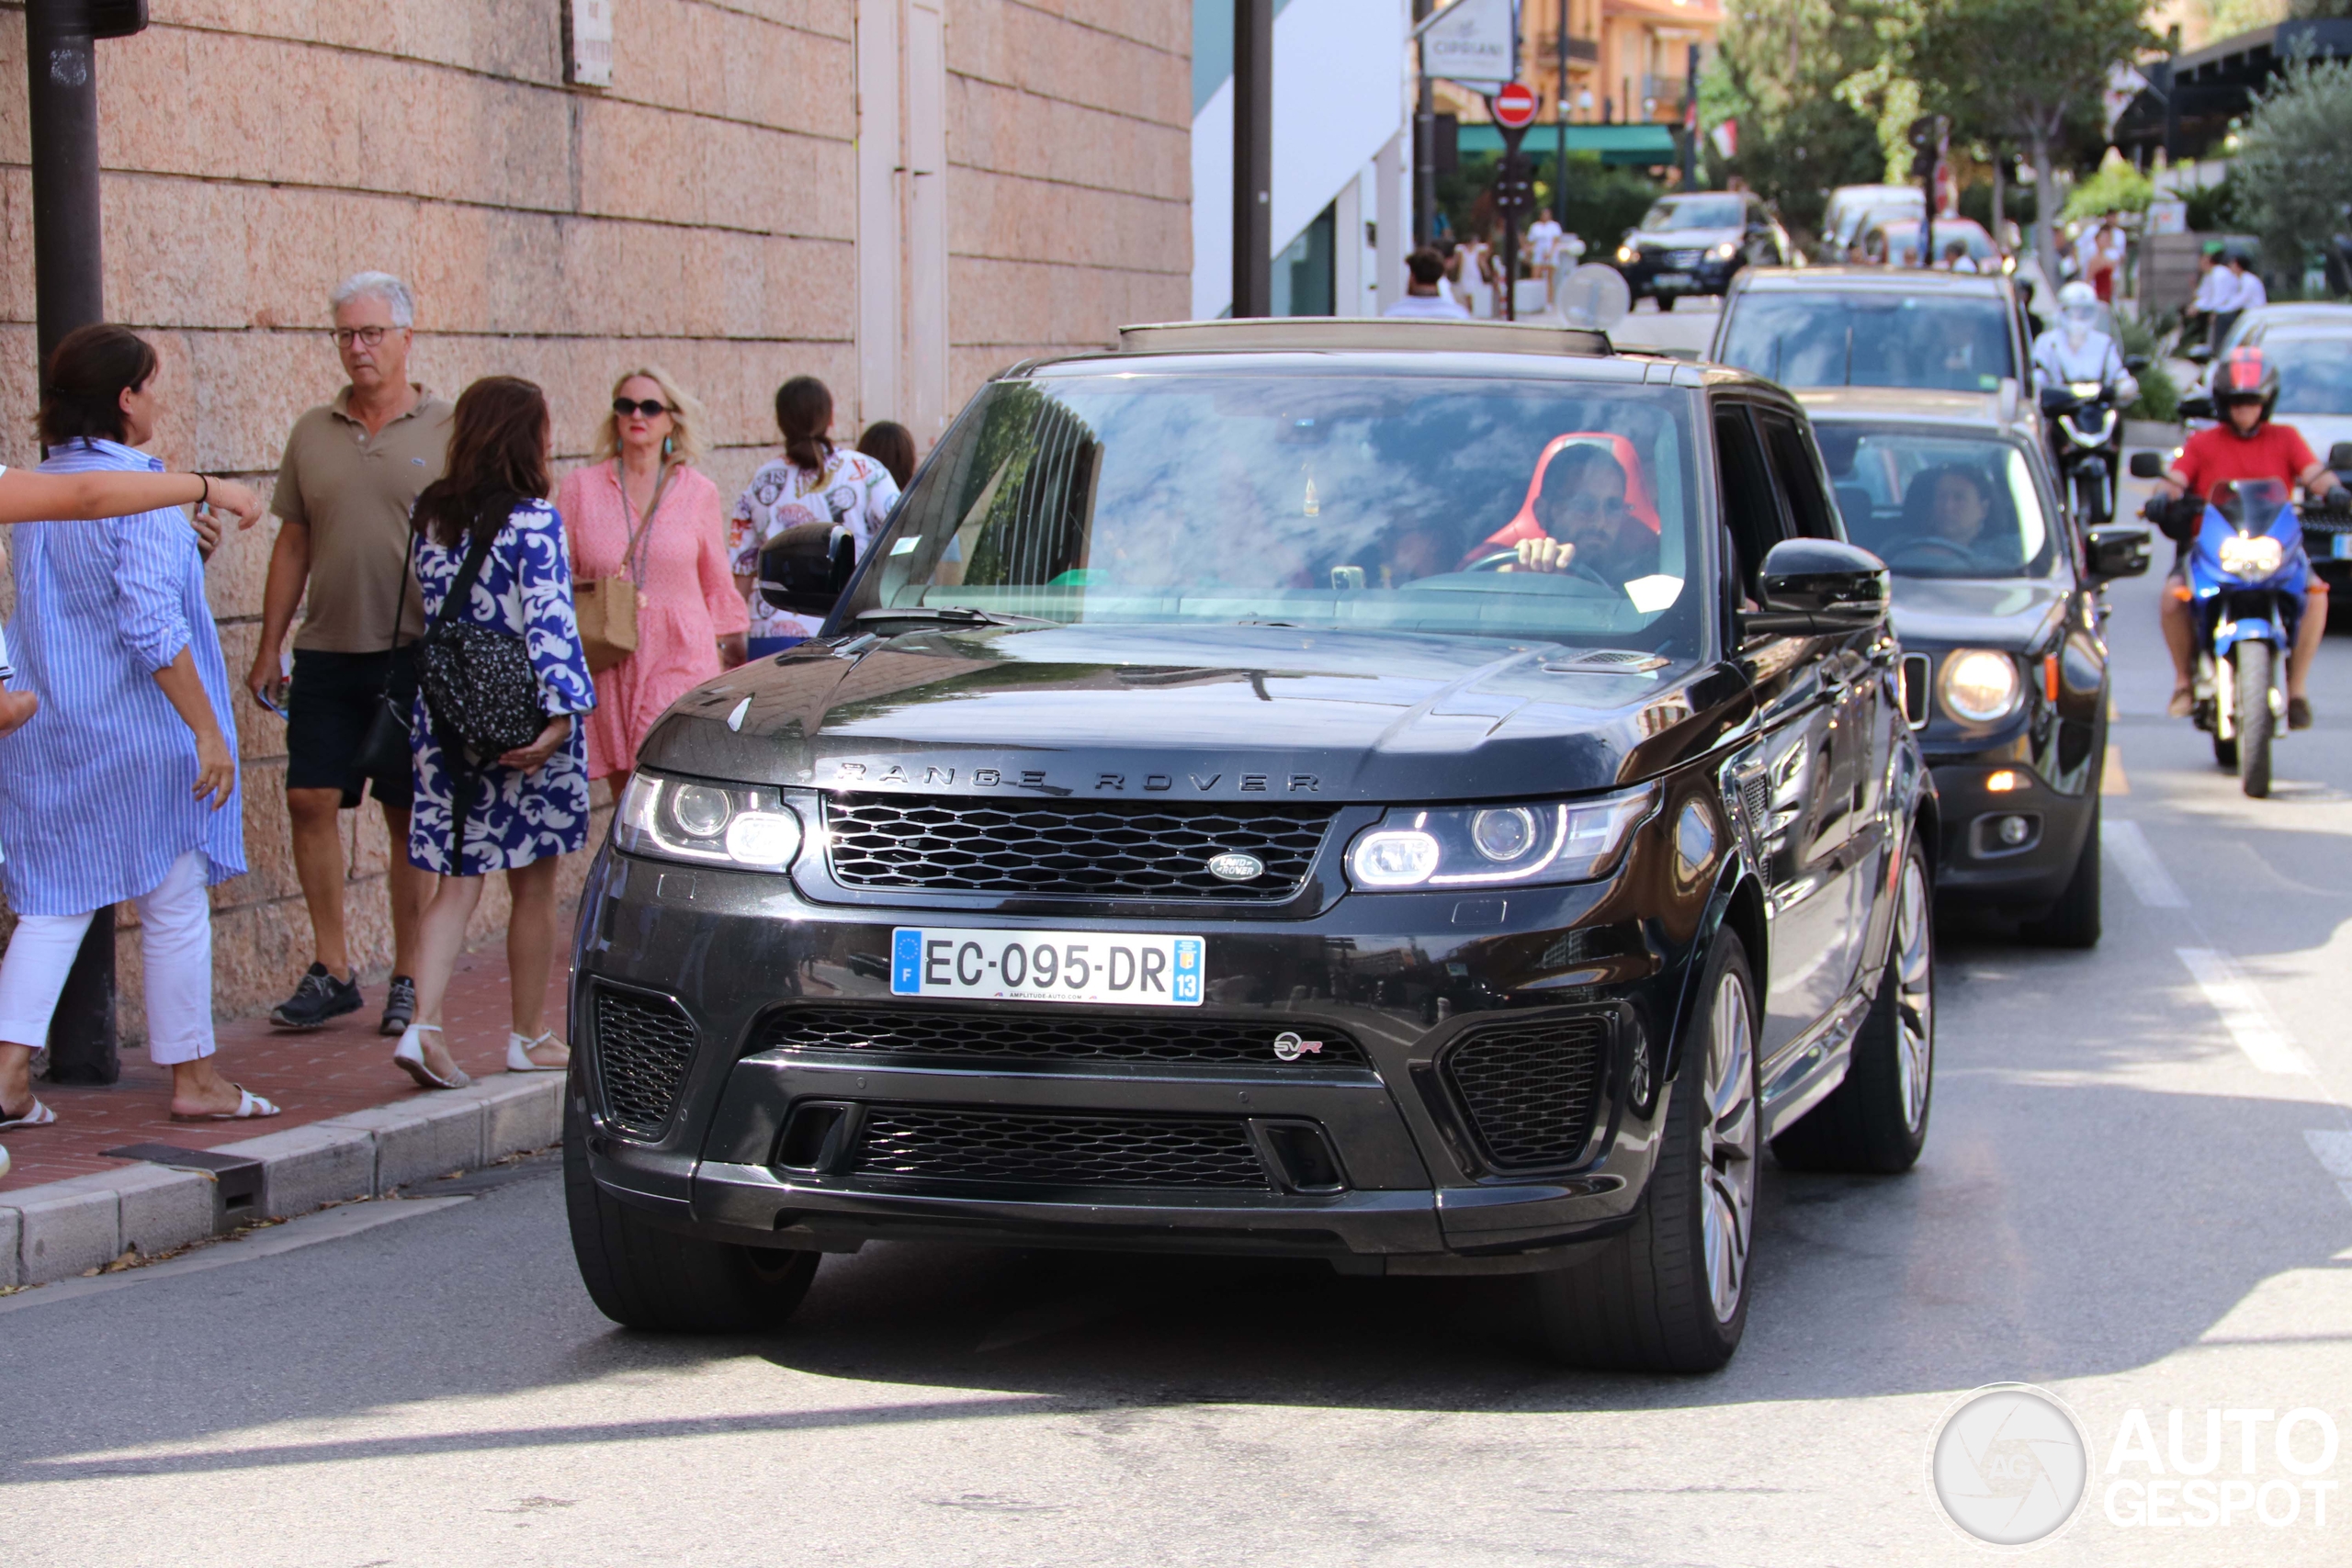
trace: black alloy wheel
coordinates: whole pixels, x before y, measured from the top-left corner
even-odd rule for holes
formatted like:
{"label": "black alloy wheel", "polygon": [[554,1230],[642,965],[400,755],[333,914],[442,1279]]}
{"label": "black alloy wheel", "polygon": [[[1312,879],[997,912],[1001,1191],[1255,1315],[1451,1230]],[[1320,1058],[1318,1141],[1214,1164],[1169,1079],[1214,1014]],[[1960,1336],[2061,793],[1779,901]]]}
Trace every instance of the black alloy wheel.
{"label": "black alloy wheel", "polygon": [[1676,1079],[1667,1088],[1658,1156],[1633,1226],[1606,1242],[1600,1255],[1573,1267],[1532,1277],[1537,1326],[1547,1349],[1564,1362],[1595,1369],[1683,1373],[1713,1371],[1729,1361],[1745,1330],[1760,1151],[1760,1116],[1757,1081],[1758,993],[1740,938],[1726,929],[1713,943]]}
{"label": "black alloy wheel", "polygon": [[1847,1077],[1826,1099],[1771,1141],[1773,1152],[1791,1169],[1892,1175],[1909,1170],[1924,1147],[1931,1105],[1934,1055],[1934,936],[1930,882],[1918,832],[1915,830],[1897,885],[1894,931],[1878,993],[1853,1043]]}
{"label": "black alloy wheel", "polygon": [[691,1334],[761,1332],[780,1327],[797,1311],[808,1289],[821,1255],[815,1252],[749,1247],[698,1238],[662,1228],[647,1214],[603,1191],[591,1175],[585,1145],[587,1126],[576,1069],[567,1083],[562,1147],[566,1207],[574,1254],[583,1283],[597,1308],[615,1322],[630,1328]]}

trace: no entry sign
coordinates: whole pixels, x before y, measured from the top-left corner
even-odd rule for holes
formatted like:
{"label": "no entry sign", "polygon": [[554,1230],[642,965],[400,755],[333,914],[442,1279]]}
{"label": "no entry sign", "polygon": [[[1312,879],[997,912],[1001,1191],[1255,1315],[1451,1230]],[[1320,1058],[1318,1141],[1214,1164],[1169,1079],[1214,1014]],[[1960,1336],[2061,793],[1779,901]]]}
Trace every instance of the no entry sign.
{"label": "no entry sign", "polygon": [[1513,82],[1503,85],[1492,99],[1492,112],[1497,122],[1506,129],[1521,130],[1532,123],[1538,111],[1539,102],[1536,94],[1523,84]]}

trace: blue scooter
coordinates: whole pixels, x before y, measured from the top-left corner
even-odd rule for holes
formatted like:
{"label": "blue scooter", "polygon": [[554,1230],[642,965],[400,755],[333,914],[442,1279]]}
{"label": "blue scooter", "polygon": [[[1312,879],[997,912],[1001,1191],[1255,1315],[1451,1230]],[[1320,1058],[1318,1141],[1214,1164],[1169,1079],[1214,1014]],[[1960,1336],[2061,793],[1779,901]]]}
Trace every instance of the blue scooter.
{"label": "blue scooter", "polygon": [[2195,722],[2212,735],[2216,762],[2236,771],[2246,795],[2263,798],[2271,789],[2271,742],[2286,727],[2285,665],[2304,610],[2311,568],[2298,515],[2287,486],[2273,479],[2218,483],[2208,502],[2187,564],[2199,635]]}

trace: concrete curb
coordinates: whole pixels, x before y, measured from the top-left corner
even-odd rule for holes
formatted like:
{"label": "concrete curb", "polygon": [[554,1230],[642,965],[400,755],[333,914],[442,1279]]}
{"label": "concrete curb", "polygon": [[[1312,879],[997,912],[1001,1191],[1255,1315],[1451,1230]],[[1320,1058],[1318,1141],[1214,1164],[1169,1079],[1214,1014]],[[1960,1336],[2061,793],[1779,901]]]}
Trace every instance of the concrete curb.
{"label": "concrete curb", "polygon": [[[333,1202],[381,1195],[396,1188],[485,1165],[514,1153],[548,1146],[560,1135],[564,1073],[494,1075],[459,1090],[432,1093],[220,1146],[215,1152],[256,1159],[264,1166],[260,1211],[270,1218],[288,1218]],[[141,1164],[0,1194],[0,1286],[40,1284],[74,1277],[110,1261],[132,1246],[148,1256],[213,1235],[216,1219],[211,1173]]]}

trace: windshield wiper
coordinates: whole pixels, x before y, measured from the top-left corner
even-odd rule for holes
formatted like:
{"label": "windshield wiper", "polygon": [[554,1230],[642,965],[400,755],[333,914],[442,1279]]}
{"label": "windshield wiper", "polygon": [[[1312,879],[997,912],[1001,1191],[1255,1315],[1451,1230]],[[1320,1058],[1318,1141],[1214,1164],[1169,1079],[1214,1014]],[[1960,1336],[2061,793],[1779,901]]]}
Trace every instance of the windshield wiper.
{"label": "windshield wiper", "polygon": [[879,608],[860,612],[854,619],[861,624],[871,621],[907,620],[970,626],[1058,626],[1065,624],[1052,619],[987,611],[967,606],[917,606],[898,608]]}

